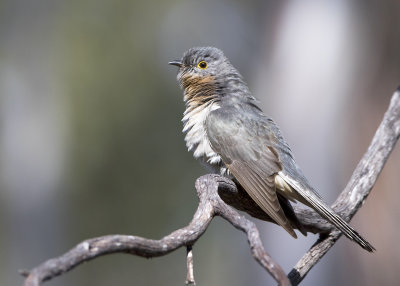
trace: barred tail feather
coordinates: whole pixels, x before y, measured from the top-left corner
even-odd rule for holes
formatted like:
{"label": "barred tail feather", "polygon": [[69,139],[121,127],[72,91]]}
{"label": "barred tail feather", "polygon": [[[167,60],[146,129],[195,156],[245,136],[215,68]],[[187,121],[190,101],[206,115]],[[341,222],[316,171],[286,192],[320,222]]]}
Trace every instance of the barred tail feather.
{"label": "barred tail feather", "polygon": [[305,189],[301,186],[294,180],[287,175],[283,175],[284,180],[294,189],[296,190],[301,197],[305,199],[308,203],[314,210],[340,230],[345,236],[359,244],[361,247],[370,252],[372,252],[376,249],[367,241],[355,230],[343,219],[329,207],[326,205],[310,190]]}
{"label": "barred tail feather", "polygon": [[320,215],[326,219],[340,230],[345,236],[359,244],[361,247],[370,252],[372,252],[376,249],[367,241],[355,230],[345,221],[337,214],[331,209],[325,205],[317,199],[309,197],[307,200]]}

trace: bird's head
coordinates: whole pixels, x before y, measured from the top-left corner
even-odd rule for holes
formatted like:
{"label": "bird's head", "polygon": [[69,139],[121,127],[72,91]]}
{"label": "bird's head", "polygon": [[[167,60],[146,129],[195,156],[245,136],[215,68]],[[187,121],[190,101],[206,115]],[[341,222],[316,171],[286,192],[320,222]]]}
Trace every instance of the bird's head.
{"label": "bird's head", "polygon": [[247,92],[247,87],[244,83],[241,76],[225,56],[221,50],[213,47],[194,47],[185,52],[182,59],[169,62],[170,65],[174,65],[179,67],[178,75],[177,77],[185,93],[185,101],[201,96],[201,97],[214,95],[216,97],[224,96],[229,88],[236,88],[242,85]]}

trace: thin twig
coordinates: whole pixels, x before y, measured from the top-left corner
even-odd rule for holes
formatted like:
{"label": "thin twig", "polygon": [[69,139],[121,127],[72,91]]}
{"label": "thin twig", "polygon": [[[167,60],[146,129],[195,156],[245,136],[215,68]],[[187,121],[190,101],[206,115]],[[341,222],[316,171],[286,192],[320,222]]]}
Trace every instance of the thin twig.
{"label": "thin twig", "polygon": [[194,273],[193,258],[193,251],[192,246],[187,246],[187,276],[185,284],[194,286],[196,285],[194,277]]}

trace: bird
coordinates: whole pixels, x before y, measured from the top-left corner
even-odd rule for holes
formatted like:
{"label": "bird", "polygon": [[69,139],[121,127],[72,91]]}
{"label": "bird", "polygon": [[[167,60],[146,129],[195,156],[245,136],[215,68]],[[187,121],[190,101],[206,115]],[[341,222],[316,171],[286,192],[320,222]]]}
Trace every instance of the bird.
{"label": "bird", "polygon": [[184,137],[188,150],[193,152],[193,157],[197,159],[212,172],[232,179],[242,187],[256,204],[276,223],[282,227],[293,237],[298,238],[293,228],[297,227],[305,236],[306,233],[297,219],[290,202],[295,203],[299,202],[313,209],[322,217],[331,223],[347,237],[369,252],[373,252],[375,248],[326,204],[304,175],[294,158],[291,150],[276,123],[263,112],[258,101],[251,93],[248,86],[241,75],[220,49],[213,47],[193,47],[185,52],[181,59],[169,62],[169,64],[178,67],[177,79],[183,92],[185,107],[182,120]]}

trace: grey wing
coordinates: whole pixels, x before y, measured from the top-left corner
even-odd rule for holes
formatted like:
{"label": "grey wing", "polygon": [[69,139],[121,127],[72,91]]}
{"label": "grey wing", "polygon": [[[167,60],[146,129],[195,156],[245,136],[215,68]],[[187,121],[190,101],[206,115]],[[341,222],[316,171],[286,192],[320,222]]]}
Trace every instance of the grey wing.
{"label": "grey wing", "polygon": [[340,230],[349,238],[357,243],[368,251],[373,251],[374,247],[362,237],[345,221],[328,206],[322,200],[306,179],[292,157],[290,149],[281,135],[279,130],[272,121],[253,109],[244,107],[238,108],[231,108],[213,110],[206,119],[207,134],[212,147],[221,157],[226,166],[255,202],[273,219],[293,236],[297,237],[291,225],[280,206],[276,192],[291,200],[295,199],[311,207]]}
{"label": "grey wing", "polygon": [[252,114],[233,109],[218,109],[211,112],[206,120],[206,128],[208,137],[213,150],[221,156],[222,160],[232,174],[250,196],[276,223],[280,225],[290,234],[294,237],[297,237],[289,221],[281,207],[276,193],[275,182],[275,176],[282,168],[277,152],[274,148],[270,136],[272,135],[266,122],[261,121]]}
{"label": "grey wing", "polygon": [[282,162],[283,167],[282,171],[279,172],[275,182],[282,182],[281,179],[285,182],[283,188],[277,187],[277,191],[286,198],[291,200],[295,199],[307,205],[312,208],[323,217],[339,229],[346,236],[357,243],[366,250],[372,252],[375,248],[367,241],[345,221],[327,205],[322,200],[320,196],[310,184],[294,160],[291,153],[290,149],[281,135],[279,130],[273,122],[269,120],[268,126],[278,138],[275,142],[274,149],[277,150],[277,154],[280,162]]}

